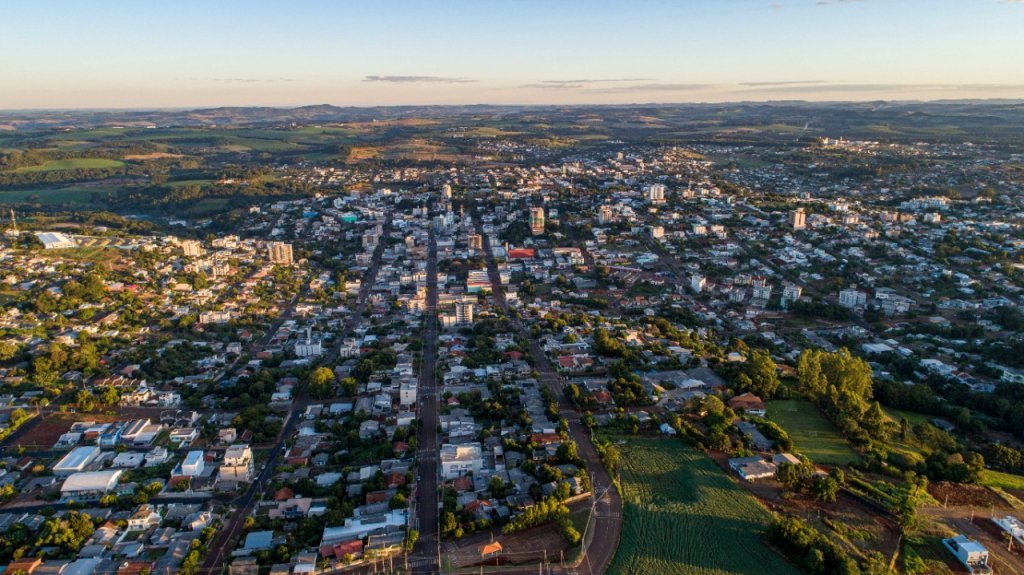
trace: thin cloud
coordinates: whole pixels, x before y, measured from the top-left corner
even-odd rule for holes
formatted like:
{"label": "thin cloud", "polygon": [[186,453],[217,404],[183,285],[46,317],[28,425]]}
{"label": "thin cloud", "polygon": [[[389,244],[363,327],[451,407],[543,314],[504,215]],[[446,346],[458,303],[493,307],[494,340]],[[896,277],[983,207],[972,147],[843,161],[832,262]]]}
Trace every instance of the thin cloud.
{"label": "thin cloud", "polygon": [[282,77],[274,78],[258,78],[236,77],[216,77],[210,78],[191,77],[187,78],[179,78],[176,80],[183,81],[214,82],[223,83],[267,83],[290,82],[295,82],[295,79]]}
{"label": "thin cloud", "polygon": [[859,3],[865,0],[818,0],[815,5],[822,6],[827,6],[840,4]]}
{"label": "thin cloud", "polygon": [[526,84],[521,86],[522,88],[539,89],[582,89],[595,84],[603,84],[633,82],[649,82],[654,80],[650,78],[607,78],[603,79],[581,79],[559,80],[543,80],[536,83]]}
{"label": "thin cloud", "polygon": [[910,91],[918,92],[939,91],[1020,91],[1024,90],[1024,84],[903,84],[881,83],[819,83],[806,85],[782,85],[763,87],[759,87],[756,91],[780,93],[824,93],[833,92],[840,93]]}
{"label": "thin cloud", "polygon": [[672,92],[695,91],[717,88],[722,87],[718,84],[696,83],[650,83],[627,86],[613,87],[591,90],[591,92],[598,93],[648,92]]}
{"label": "thin cloud", "polygon": [[740,83],[741,86],[750,87],[763,87],[786,86],[808,85],[823,84],[824,82],[820,80],[805,80],[801,81],[774,81],[752,82],[746,82]]}
{"label": "thin cloud", "polygon": [[455,77],[427,76],[397,75],[369,75],[364,77],[364,82],[379,82],[402,83],[442,83],[446,84],[467,83],[475,82],[475,80],[469,78]]}

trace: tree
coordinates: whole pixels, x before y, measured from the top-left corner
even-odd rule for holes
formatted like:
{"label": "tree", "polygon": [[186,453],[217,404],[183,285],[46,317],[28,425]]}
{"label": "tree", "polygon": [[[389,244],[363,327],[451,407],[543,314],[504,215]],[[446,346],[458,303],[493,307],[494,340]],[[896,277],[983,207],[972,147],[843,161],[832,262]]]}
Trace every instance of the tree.
{"label": "tree", "polygon": [[320,399],[330,397],[333,391],[333,385],[335,377],[333,371],[327,367],[319,367],[313,371],[309,378],[309,392],[312,397]]}
{"label": "tree", "polygon": [[16,341],[10,340],[2,340],[0,343],[0,361],[7,361],[13,359],[19,351],[19,347]]}
{"label": "tree", "polygon": [[817,477],[811,485],[810,491],[813,498],[818,501],[826,503],[832,503],[836,501],[839,489],[839,481],[829,476],[824,477]]}
{"label": "tree", "polygon": [[408,502],[404,494],[398,492],[389,502],[389,509],[395,510],[396,509],[404,509],[408,507]]}
{"label": "tree", "polygon": [[747,359],[743,372],[749,379],[749,383],[743,382],[745,389],[741,387],[739,391],[749,391],[765,399],[772,398],[781,384],[777,374],[777,366],[765,350],[754,350]]}
{"label": "tree", "polygon": [[92,393],[86,390],[80,390],[76,393],[75,400],[76,406],[81,411],[86,412],[90,412],[94,410],[96,405],[96,398]]}
{"label": "tree", "polygon": [[349,377],[345,377],[341,382],[341,387],[343,396],[350,397],[356,395],[358,392],[358,382],[355,378]]}
{"label": "tree", "polygon": [[459,529],[459,523],[454,513],[447,511],[442,514],[441,527],[442,534],[449,536],[454,534],[457,529]]}

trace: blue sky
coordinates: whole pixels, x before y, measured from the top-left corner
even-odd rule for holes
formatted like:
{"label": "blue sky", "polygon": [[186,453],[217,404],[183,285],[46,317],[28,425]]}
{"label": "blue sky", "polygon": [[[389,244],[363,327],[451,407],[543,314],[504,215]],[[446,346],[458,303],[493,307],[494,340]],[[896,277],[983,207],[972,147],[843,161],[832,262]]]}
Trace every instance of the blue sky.
{"label": "blue sky", "polygon": [[349,1],[345,0],[233,1],[4,0],[0,5],[0,108],[149,107],[334,104],[343,105],[504,103],[508,104],[682,102],[796,99],[820,100],[927,99],[966,97],[1024,98],[1024,0],[592,0],[585,2],[517,0]]}

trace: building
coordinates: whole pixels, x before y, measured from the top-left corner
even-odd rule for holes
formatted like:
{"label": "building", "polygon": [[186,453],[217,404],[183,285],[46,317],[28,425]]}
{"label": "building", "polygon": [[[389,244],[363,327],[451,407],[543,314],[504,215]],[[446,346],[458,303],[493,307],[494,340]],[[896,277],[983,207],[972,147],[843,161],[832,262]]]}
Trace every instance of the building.
{"label": "building", "polygon": [[479,472],[483,463],[481,445],[477,443],[461,444],[462,445],[446,444],[442,445],[440,455],[442,470],[442,475],[445,480],[454,479],[465,475],[471,472]]}
{"label": "building", "polygon": [[950,552],[964,565],[968,573],[977,574],[988,574],[993,572],[988,565],[989,553],[986,548],[976,541],[962,534],[959,534],[951,538],[943,539],[943,543]]}
{"label": "building", "polygon": [[184,256],[191,257],[198,257],[203,255],[203,250],[199,241],[193,240],[182,240],[181,245]]}
{"label": "building", "polygon": [[781,300],[781,305],[785,307],[798,301],[802,295],[802,287],[792,283],[786,283],[783,288]]}
{"label": "building", "polygon": [[696,274],[691,277],[691,281],[690,286],[693,291],[698,294],[702,292],[706,285],[706,278],[700,274]]}
{"label": "building", "polygon": [[544,234],[545,228],[545,212],[543,207],[535,207],[530,209],[530,216],[529,221],[532,235],[536,236]]}
{"label": "building", "polygon": [[469,249],[476,250],[482,250],[483,248],[482,236],[479,234],[470,234],[468,239],[468,243]]}
{"label": "building", "polygon": [[802,230],[806,228],[806,214],[803,208],[798,208],[790,214],[789,222],[793,230]]}
{"label": "building", "polygon": [[468,325],[473,323],[474,319],[474,304],[471,302],[458,301],[455,306],[456,316],[456,323],[460,325]]}
{"label": "building", "polygon": [[220,481],[238,481],[247,482],[251,481],[254,471],[254,463],[252,450],[248,444],[236,444],[228,447],[224,455],[224,461],[220,468]]}
{"label": "building", "polygon": [[193,450],[188,452],[183,461],[179,463],[177,467],[172,472],[172,477],[196,477],[201,475],[205,469],[204,453],[200,450]]}
{"label": "building", "polygon": [[68,500],[72,499],[79,500],[95,499],[113,490],[118,484],[124,470],[118,469],[109,470],[75,473],[67,477],[61,488],[62,499]]}
{"label": "building", "polygon": [[650,230],[650,234],[653,239],[660,239],[664,237],[665,232],[663,226],[652,226],[648,229]]}
{"label": "building", "polygon": [[1020,546],[1024,546],[1024,525],[1013,516],[1008,515],[1001,518],[993,519],[993,522],[998,526],[1011,538]]}
{"label": "building", "polygon": [[731,398],[728,402],[728,406],[735,411],[742,410],[748,414],[762,417],[767,413],[763,402],[761,398],[749,392]]}
{"label": "building", "polygon": [[766,461],[760,457],[756,456],[751,457],[733,458],[728,461],[730,468],[734,470],[741,478],[747,481],[770,478],[774,476],[777,470],[777,465],[771,462]]}
{"label": "building", "polygon": [[77,247],[77,244],[71,236],[60,232],[37,232],[36,237],[43,245],[45,249],[67,249]]}
{"label": "building", "polygon": [[101,450],[99,446],[81,446],[74,449],[67,454],[53,466],[52,470],[54,475],[58,477],[66,477],[83,471],[101,455]]}
{"label": "building", "polygon": [[291,244],[283,242],[269,242],[267,245],[269,259],[272,263],[284,265],[289,265],[293,263],[293,254]]}
{"label": "building", "polygon": [[851,309],[858,307],[862,307],[866,304],[867,298],[866,294],[857,290],[855,286],[850,286],[852,287],[840,291],[838,301],[839,305]]}
{"label": "building", "polygon": [[650,203],[655,204],[665,203],[666,186],[663,184],[650,184],[646,190],[646,198]]}
{"label": "building", "polygon": [[294,349],[296,356],[301,358],[322,356],[323,352],[322,342],[320,338],[314,338],[311,331],[311,328],[307,328],[305,337],[299,337],[295,344]]}
{"label": "building", "polygon": [[603,205],[598,208],[598,222],[600,225],[604,225],[612,221],[613,217],[613,209],[609,206]]}

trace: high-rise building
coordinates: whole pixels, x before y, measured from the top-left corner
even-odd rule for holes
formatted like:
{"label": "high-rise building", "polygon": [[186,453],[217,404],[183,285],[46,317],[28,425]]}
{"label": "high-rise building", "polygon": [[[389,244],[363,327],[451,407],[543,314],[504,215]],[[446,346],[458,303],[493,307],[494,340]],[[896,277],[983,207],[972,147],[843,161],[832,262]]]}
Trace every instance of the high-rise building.
{"label": "high-rise building", "polygon": [[289,265],[293,263],[293,254],[291,244],[283,242],[275,242],[277,241],[267,243],[268,251],[268,255],[271,262],[276,264]]}
{"label": "high-rise building", "polygon": [[647,189],[646,195],[647,199],[650,203],[663,203],[665,200],[666,186],[663,184],[651,184]]}
{"label": "high-rise building", "polygon": [[542,235],[545,230],[545,213],[544,208],[540,207],[530,208],[530,226],[532,235]]}
{"label": "high-rise building", "polygon": [[202,256],[203,252],[200,242],[195,240],[185,240],[181,242],[184,255],[190,257],[197,257]]}
{"label": "high-rise building", "polygon": [[444,183],[442,190],[442,194],[445,199],[452,199],[452,188],[450,184]]}
{"label": "high-rise building", "polygon": [[468,240],[468,244],[470,249],[475,250],[482,250],[482,236],[479,234],[470,234]]}
{"label": "high-rise building", "polygon": [[806,228],[806,214],[803,208],[799,208],[790,213],[790,223],[793,230],[802,230]]}
{"label": "high-rise building", "polygon": [[706,278],[702,275],[696,274],[691,277],[691,289],[696,293],[701,293],[704,289],[706,285]]}
{"label": "high-rise building", "polygon": [[456,323],[462,325],[472,324],[474,319],[474,304],[470,302],[457,301],[455,308],[456,314]]}
{"label": "high-rise building", "polygon": [[862,307],[866,305],[867,295],[863,292],[856,289],[856,286],[852,286],[839,292],[838,302],[840,306],[848,308]]}
{"label": "high-rise building", "polygon": [[612,208],[609,206],[603,205],[599,207],[598,214],[598,222],[600,225],[604,225],[608,223],[612,220],[613,214]]}

